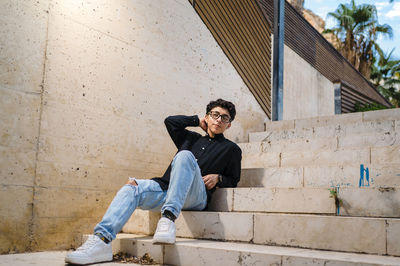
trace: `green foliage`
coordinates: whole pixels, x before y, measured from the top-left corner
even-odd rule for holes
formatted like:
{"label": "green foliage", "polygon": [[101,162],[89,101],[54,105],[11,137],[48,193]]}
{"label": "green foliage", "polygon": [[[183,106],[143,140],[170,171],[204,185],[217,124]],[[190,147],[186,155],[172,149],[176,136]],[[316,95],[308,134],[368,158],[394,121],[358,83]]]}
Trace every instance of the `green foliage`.
{"label": "green foliage", "polygon": [[338,22],[335,28],[324,30],[325,33],[332,33],[336,39],[336,47],[351,64],[363,74],[366,78],[370,77],[372,64],[376,55],[376,51],[379,47],[377,40],[379,35],[393,37],[392,28],[386,24],[382,25],[378,23],[378,13],[376,8],[374,5],[368,4],[356,5],[355,0],[351,0],[350,4],[340,4],[337,8],[335,12],[331,12],[327,14]]}
{"label": "green foliage", "polygon": [[337,189],[335,188],[331,189],[329,189],[330,193],[330,198],[337,198]]}
{"label": "green foliage", "polygon": [[338,211],[341,205],[343,205],[343,201],[342,200],[338,198],[338,189],[340,188],[336,187],[335,188],[329,189],[330,193],[330,198],[334,198],[335,202],[335,205],[338,213]]}
{"label": "green foliage", "polygon": [[386,54],[380,49],[378,49],[379,58],[372,67],[371,78],[377,88],[382,95],[396,107],[400,107],[400,90],[399,92],[400,84],[400,60],[396,60],[392,58],[394,48],[390,53]]}
{"label": "green foliage", "polygon": [[[328,15],[336,20],[337,24],[335,28],[325,30],[324,33],[331,33],[336,39],[336,47],[343,55],[360,73],[373,82],[379,92],[395,107],[400,107],[400,60],[396,60],[392,58],[393,49],[389,54],[385,54],[380,47],[377,42],[379,36],[392,38],[393,34],[392,28],[388,24],[381,25],[378,21],[378,13],[374,4],[365,4],[357,5],[355,0],[351,0],[349,4],[340,4],[334,12],[330,12]],[[363,105],[358,104],[355,111],[363,111],[384,109],[382,105],[377,104]]]}

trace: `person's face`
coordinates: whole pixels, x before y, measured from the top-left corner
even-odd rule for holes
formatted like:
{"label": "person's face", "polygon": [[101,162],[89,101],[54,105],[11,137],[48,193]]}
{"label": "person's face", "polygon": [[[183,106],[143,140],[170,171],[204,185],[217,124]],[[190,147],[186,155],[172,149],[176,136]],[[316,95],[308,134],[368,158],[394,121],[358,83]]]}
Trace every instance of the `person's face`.
{"label": "person's face", "polygon": [[205,118],[207,125],[207,130],[210,136],[214,136],[214,135],[223,133],[223,132],[231,126],[231,121],[230,123],[231,118],[228,111],[224,108],[216,106],[207,114],[206,114]]}

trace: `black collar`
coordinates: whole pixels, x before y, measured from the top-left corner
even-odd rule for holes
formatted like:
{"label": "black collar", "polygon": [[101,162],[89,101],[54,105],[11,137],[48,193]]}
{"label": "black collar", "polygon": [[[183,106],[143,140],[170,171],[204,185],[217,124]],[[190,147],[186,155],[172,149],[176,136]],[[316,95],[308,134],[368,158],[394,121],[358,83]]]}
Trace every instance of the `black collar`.
{"label": "black collar", "polygon": [[206,136],[207,137],[211,139],[214,139],[219,141],[225,139],[224,135],[221,133],[222,134],[217,134],[213,137],[215,138],[210,137],[207,133]]}

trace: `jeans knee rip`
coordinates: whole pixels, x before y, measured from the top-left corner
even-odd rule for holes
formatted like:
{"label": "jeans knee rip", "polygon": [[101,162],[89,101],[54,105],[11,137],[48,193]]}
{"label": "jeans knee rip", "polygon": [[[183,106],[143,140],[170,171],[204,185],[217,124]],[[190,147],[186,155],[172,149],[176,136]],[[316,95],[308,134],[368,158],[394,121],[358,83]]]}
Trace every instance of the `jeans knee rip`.
{"label": "jeans knee rip", "polygon": [[134,192],[134,196],[138,196],[139,192],[139,186],[137,185],[128,184],[124,185],[130,187],[133,191]]}

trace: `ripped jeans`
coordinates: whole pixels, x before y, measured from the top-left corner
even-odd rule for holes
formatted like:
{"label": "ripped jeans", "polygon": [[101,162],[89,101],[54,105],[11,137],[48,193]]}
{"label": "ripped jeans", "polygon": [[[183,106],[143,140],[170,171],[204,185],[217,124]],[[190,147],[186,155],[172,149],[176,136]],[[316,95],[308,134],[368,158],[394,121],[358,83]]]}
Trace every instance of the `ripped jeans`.
{"label": "ripped jeans", "polygon": [[110,240],[114,240],[117,233],[119,233],[136,208],[154,211],[163,211],[167,210],[173,213],[177,218],[182,210],[203,210],[207,204],[207,199],[206,188],[202,178],[200,169],[193,154],[189,151],[180,151],[175,156],[173,160],[169,186],[168,190],[162,190],[157,182],[152,180],[139,180],[135,179],[137,186],[128,184],[122,187],[118,192],[114,198],[102,219],[103,220],[94,227],[94,234],[99,233]]}

